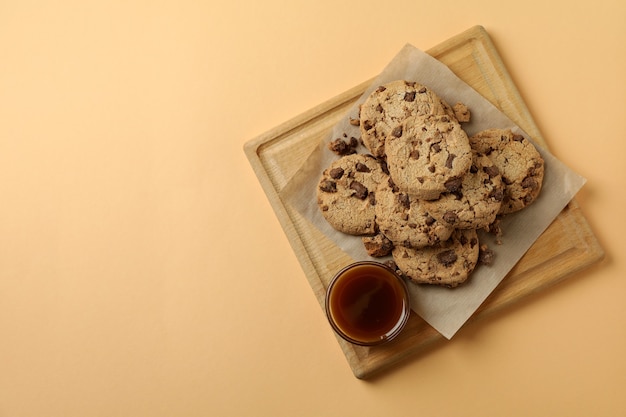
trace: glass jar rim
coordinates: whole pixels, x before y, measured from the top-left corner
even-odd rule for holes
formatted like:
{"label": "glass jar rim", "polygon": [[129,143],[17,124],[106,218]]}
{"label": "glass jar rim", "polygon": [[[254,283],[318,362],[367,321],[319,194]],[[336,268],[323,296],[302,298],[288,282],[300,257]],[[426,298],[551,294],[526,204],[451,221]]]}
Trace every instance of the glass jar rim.
{"label": "glass jar rim", "polygon": [[[411,309],[410,304],[410,299],[408,287],[404,279],[388,266],[381,262],[373,261],[358,261],[349,264],[340,269],[331,279],[326,291],[325,302],[325,311],[328,320],[335,333],[345,340],[353,344],[363,346],[374,346],[387,343],[395,339],[401,332],[404,328],[410,316]],[[333,318],[330,302],[333,290],[336,284],[345,273],[359,266],[372,266],[376,268],[380,268],[395,278],[402,290],[402,311],[398,320],[393,327],[378,339],[374,340],[359,340],[345,333],[337,324]]]}

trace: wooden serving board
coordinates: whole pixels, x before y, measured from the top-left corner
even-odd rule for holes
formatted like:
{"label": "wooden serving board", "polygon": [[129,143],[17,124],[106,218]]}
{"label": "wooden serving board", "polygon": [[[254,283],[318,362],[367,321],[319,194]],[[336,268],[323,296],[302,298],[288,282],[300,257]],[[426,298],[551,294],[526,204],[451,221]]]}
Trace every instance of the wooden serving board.
{"label": "wooden serving board", "polygon": [[[327,285],[335,272],[353,260],[337,247],[299,213],[281,200],[279,192],[299,169],[311,153],[326,136],[371,83],[373,78],[246,143],[244,150],[290,242],[322,309]],[[600,260],[604,253],[574,199],[559,215],[475,313],[469,321],[485,316],[558,282],[569,275]],[[427,51],[431,55],[448,66],[454,73],[502,111],[542,146],[546,144],[510,77],[484,27],[476,26]],[[397,339],[386,345],[370,348],[353,345],[336,337],[355,376],[365,378],[390,367],[436,343],[442,343],[447,340],[413,312],[405,330]]]}

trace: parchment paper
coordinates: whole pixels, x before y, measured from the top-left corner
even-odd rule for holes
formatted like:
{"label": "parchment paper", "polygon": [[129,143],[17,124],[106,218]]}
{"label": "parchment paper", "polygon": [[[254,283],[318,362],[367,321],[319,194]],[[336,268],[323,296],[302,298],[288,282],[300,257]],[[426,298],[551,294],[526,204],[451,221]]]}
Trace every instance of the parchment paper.
{"label": "parchment paper", "polygon": [[[486,243],[495,253],[493,265],[479,265],[465,284],[453,289],[436,286],[410,284],[412,309],[445,337],[449,339],[457,332],[585,183],[585,179],[569,169],[543,148],[535,145],[545,161],[544,183],[540,196],[534,203],[519,212],[505,216],[500,223],[503,233],[501,246],[496,243],[494,236],[483,232],[479,233],[480,243]],[[406,44],[393,59],[343,118],[310,156],[302,167],[280,193],[283,201],[293,206],[351,257],[355,260],[371,259],[364,249],[360,237],[351,236],[335,231],[326,221],[321,214],[316,203],[316,189],[321,173],[338,156],[326,148],[331,140],[344,136],[360,138],[359,128],[349,124],[350,118],[358,119],[358,107],[373,90],[384,83],[400,79],[414,81],[427,86],[453,106],[457,102],[465,103],[471,112],[471,121],[461,125],[468,135],[490,128],[509,128],[527,138],[533,139],[477,92],[448,69],[445,65],[411,45]],[[366,148],[360,147],[358,153],[367,153]]]}

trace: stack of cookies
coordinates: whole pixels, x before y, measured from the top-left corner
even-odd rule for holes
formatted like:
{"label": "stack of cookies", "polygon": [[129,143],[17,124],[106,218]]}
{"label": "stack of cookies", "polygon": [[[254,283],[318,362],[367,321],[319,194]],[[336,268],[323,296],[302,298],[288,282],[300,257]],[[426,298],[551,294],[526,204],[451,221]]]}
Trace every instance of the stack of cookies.
{"label": "stack of cookies", "polygon": [[329,148],[340,156],[324,170],[318,184],[317,201],[324,218],[336,229],[347,234],[361,236],[368,253],[375,258],[392,255],[395,268],[411,282],[455,287],[466,281],[479,262],[479,255],[486,255],[490,252],[479,243],[477,229],[492,229],[501,216],[523,209],[536,199],[541,189],[545,163],[531,142],[507,129],[488,129],[469,138],[461,125],[470,119],[469,110],[461,103],[451,106],[427,87],[414,82],[399,80],[381,86],[371,93],[361,106],[358,122],[361,135],[360,142],[370,152],[357,154],[358,141],[347,142],[341,139],[331,142]]}

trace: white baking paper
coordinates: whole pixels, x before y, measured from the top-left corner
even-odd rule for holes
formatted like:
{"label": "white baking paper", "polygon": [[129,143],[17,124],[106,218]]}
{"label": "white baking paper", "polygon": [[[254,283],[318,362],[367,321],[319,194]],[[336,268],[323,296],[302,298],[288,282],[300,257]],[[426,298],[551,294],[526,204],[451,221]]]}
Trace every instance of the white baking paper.
{"label": "white baking paper", "polygon": [[[572,171],[543,148],[536,145],[545,162],[544,182],[540,196],[534,203],[519,212],[505,216],[500,224],[503,231],[502,244],[497,244],[493,235],[480,232],[480,243],[486,243],[496,254],[492,265],[479,265],[465,284],[453,289],[438,286],[410,284],[412,309],[445,337],[450,339],[471,316],[585,183],[585,179]],[[359,128],[349,124],[350,118],[358,119],[358,107],[372,91],[382,84],[396,80],[415,81],[428,87],[452,105],[458,102],[464,103],[471,110],[471,123],[461,124],[468,135],[490,128],[508,128],[532,140],[531,137],[488,101],[454,74],[445,65],[411,45],[405,45],[313,153],[280,193],[284,202],[293,206],[351,257],[355,260],[373,259],[366,254],[360,237],[351,236],[335,231],[323,218],[316,203],[316,188],[322,171],[338,156],[327,149],[327,143],[342,136],[360,138]],[[367,149],[360,147],[358,152],[366,154]]]}

